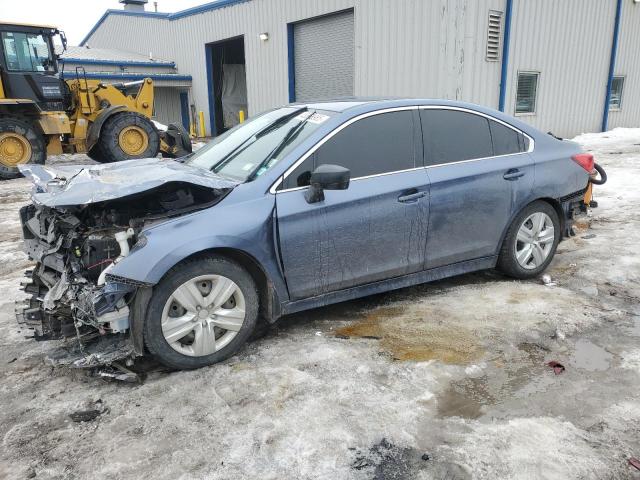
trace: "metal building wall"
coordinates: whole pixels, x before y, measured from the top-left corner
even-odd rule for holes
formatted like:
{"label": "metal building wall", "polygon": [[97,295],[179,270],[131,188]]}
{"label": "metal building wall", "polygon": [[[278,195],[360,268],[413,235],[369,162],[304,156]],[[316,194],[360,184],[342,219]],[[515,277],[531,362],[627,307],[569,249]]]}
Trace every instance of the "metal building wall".
{"label": "metal building wall", "polygon": [[[237,36],[244,35],[249,110],[250,115],[288,102],[288,71],[287,24],[350,8],[355,8],[355,95],[379,95],[437,97],[466,100],[497,107],[500,62],[486,62],[485,56],[488,9],[503,10],[505,0],[252,0],[247,2],[171,21],[156,18],[110,15],[86,42],[90,45],[134,51],[174,60],[179,71],[193,75],[193,99],[198,109],[203,110],[208,124],[208,88],[206,78],[205,44]],[[261,42],[257,36],[263,32],[269,33],[269,41]]]}
{"label": "metal building wall", "polygon": [[180,90],[176,88],[165,87],[155,88],[154,111],[153,119],[165,125],[169,125],[171,123],[181,124]]}
{"label": "metal building wall", "polygon": [[624,127],[640,127],[640,4],[635,3],[631,0],[623,0],[617,57],[616,61],[615,76],[625,76],[621,109],[617,111],[611,111],[609,115],[609,128]]}
{"label": "metal building wall", "polygon": [[506,107],[505,112],[513,115],[515,111],[515,100],[518,71],[531,71],[540,73],[538,85],[537,107],[535,115],[523,115],[520,119],[534,126],[564,137],[572,137],[583,132],[596,132],[600,130],[603,112],[614,23],[616,4],[615,0],[515,0],[513,18]]}
{"label": "metal building wall", "polygon": [[[242,3],[170,21],[166,19],[110,15],[88,41],[89,45],[135,51],[176,61],[179,71],[193,75],[193,98],[198,110],[203,110],[208,123],[208,88],[206,76],[205,44],[244,35],[249,111],[250,116],[288,101],[287,24],[350,8],[355,8],[355,94],[365,96],[382,95],[451,98],[497,107],[500,81],[500,63],[485,60],[488,11],[504,11],[506,0],[252,0]],[[540,72],[536,114],[521,116],[522,121],[566,137],[599,130],[602,118],[616,6],[616,0],[514,0],[514,6],[506,96],[506,113],[514,114],[518,71]],[[610,127],[640,125],[640,28],[640,6],[631,0],[624,0],[616,74],[626,75],[623,110],[610,114]],[[261,42],[257,36],[263,32],[269,33],[269,41]]]}

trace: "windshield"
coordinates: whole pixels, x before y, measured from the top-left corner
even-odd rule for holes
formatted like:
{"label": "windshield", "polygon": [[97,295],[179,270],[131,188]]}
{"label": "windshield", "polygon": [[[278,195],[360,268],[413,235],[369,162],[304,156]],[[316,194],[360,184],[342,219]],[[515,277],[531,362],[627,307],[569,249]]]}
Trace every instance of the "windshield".
{"label": "windshield", "polygon": [[48,41],[42,34],[14,32],[2,32],[2,41],[8,70],[13,71],[54,72],[54,65]]}
{"label": "windshield", "polygon": [[216,138],[186,160],[188,164],[209,170],[229,178],[243,182],[252,180],[271,168],[332,116],[333,112],[315,110],[304,107],[287,107],[268,112],[237,126]]}

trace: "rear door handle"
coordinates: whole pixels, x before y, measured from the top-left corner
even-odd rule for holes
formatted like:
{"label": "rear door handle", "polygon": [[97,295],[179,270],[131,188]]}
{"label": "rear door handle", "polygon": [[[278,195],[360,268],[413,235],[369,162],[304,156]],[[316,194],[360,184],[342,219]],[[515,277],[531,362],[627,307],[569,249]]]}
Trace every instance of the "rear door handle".
{"label": "rear door handle", "polygon": [[503,179],[511,181],[516,180],[521,177],[525,175],[525,172],[521,171],[518,169],[510,169],[503,175]]}
{"label": "rear door handle", "polygon": [[420,192],[409,193],[402,195],[398,197],[398,201],[403,203],[407,203],[414,202],[427,195],[428,194],[424,191],[420,191]]}

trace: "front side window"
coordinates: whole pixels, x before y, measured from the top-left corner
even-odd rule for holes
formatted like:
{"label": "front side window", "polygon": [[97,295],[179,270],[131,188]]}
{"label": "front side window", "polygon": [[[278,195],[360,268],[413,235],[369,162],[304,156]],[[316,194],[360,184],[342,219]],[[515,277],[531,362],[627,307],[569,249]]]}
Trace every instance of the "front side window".
{"label": "front side window", "polygon": [[352,179],[360,177],[410,169],[416,166],[414,151],[413,115],[411,111],[407,110],[373,115],[357,121],[343,129],[331,138],[315,152],[315,165],[330,164],[340,165],[350,170]]}
{"label": "front side window", "polygon": [[54,64],[48,41],[43,35],[30,33],[16,32],[3,32],[1,34],[7,69],[11,71],[50,72],[54,71]]}
{"label": "front side window", "polygon": [[609,110],[618,110],[621,108],[624,83],[624,77],[618,76],[613,78],[612,83],[611,94],[609,104]]}
{"label": "front side window", "polygon": [[534,114],[536,111],[537,92],[539,73],[519,73],[518,76],[515,111],[516,114]]}
{"label": "front side window", "polygon": [[251,181],[271,168],[330,118],[333,112],[309,110],[305,107],[299,108],[287,107],[268,112],[229,130],[215,139],[186,160],[188,164],[209,170],[222,176],[242,182]]}
{"label": "front side window", "polygon": [[488,118],[482,116],[462,111],[441,109],[420,109],[420,115],[422,126],[426,161],[426,165],[437,165],[480,158],[493,156],[493,150]]}

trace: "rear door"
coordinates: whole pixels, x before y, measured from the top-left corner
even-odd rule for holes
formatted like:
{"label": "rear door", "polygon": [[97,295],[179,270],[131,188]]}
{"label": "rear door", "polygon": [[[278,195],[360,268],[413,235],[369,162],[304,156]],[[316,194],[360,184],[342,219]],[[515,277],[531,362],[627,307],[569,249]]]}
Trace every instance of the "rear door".
{"label": "rear door", "polygon": [[[423,166],[417,115],[411,108],[398,111],[373,114],[360,119],[336,132],[286,176],[282,188],[276,195],[276,203],[280,246],[285,275],[291,299],[305,298],[418,271],[423,268],[428,218],[428,177]],[[348,189],[340,191],[325,191],[325,201],[308,204],[303,196],[311,173],[320,164],[336,164],[350,169],[352,181]]]}
{"label": "rear door", "polygon": [[470,111],[452,108],[423,108],[420,112],[424,142],[425,162],[431,185],[430,216],[425,268],[433,268],[468,260],[497,254],[504,231],[512,215],[529,196],[532,188],[534,170],[532,161],[526,151],[528,144],[524,136],[509,126],[498,121]]}

